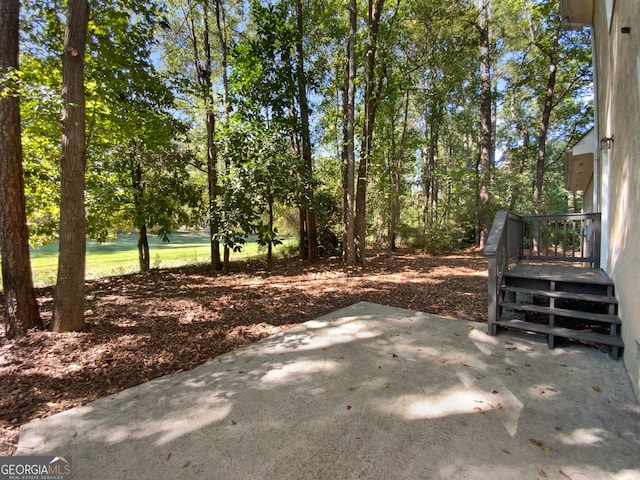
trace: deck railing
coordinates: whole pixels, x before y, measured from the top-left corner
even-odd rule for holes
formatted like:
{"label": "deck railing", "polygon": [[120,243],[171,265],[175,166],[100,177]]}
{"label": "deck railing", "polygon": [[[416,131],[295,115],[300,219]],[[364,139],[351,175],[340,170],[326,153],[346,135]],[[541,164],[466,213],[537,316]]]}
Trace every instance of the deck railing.
{"label": "deck railing", "polygon": [[533,216],[520,216],[507,211],[499,211],[495,218],[484,251],[488,257],[489,273],[489,327],[497,318],[497,302],[503,275],[508,270],[509,266],[522,260],[566,262],[582,262],[593,268],[600,268],[600,213]]}
{"label": "deck railing", "polygon": [[600,268],[600,213],[595,213],[583,214],[552,215],[538,216],[522,216],[523,233],[522,258],[530,260],[576,262],[589,264],[593,268]]}

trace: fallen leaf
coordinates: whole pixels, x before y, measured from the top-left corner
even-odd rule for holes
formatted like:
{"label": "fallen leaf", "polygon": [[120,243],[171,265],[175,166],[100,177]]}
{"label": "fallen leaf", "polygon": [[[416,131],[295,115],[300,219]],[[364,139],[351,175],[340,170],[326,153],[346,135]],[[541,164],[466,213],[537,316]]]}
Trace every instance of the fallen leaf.
{"label": "fallen leaf", "polygon": [[592,389],[597,392],[601,392],[602,391],[601,387],[597,386],[592,386]]}
{"label": "fallen leaf", "polygon": [[383,386],[384,389],[389,388],[389,384],[387,383],[386,382]]}
{"label": "fallen leaf", "polygon": [[243,347],[242,348],[243,351],[247,351],[248,349],[249,348],[245,346]]}
{"label": "fallen leaf", "polygon": [[505,341],[504,344],[507,345],[512,345],[514,344],[508,341]]}
{"label": "fallen leaf", "polygon": [[545,472],[542,468],[538,474],[541,477],[546,478],[547,476],[546,472]]}
{"label": "fallen leaf", "polygon": [[502,449],[502,452],[506,454],[511,454],[511,453],[508,449],[504,448],[506,449]]}
{"label": "fallen leaf", "polygon": [[464,427],[468,426],[468,422],[464,420],[463,419],[460,423],[461,426],[466,426]]}
{"label": "fallen leaf", "polygon": [[485,414],[483,413],[485,413],[483,409],[479,407],[475,407],[474,410],[475,411],[479,413]]}
{"label": "fallen leaf", "polygon": [[544,394],[545,392],[546,391],[542,388],[539,388],[538,391],[540,395]]}
{"label": "fallen leaf", "polygon": [[541,441],[531,438],[528,440],[533,444],[537,446],[544,451],[548,451],[552,449],[551,448],[547,446]]}
{"label": "fallen leaf", "polygon": [[441,364],[443,364],[447,363],[448,360],[446,359],[440,359],[437,361]]}
{"label": "fallen leaf", "polygon": [[245,359],[244,363],[246,364],[250,363],[251,359]]}
{"label": "fallen leaf", "polygon": [[233,356],[236,356],[237,354],[236,350],[232,350],[232,352],[231,352]]}
{"label": "fallen leaf", "polygon": [[184,463],[182,467],[183,468],[184,468],[188,467],[191,463],[191,461],[188,461]]}
{"label": "fallen leaf", "polygon": [[468,364],[466,362],[462,361],[461,360],[460,365],[461,365],[465,367],[468,367]]}
{"label": "fallen leaf", "polygon": [[172,452],[169,452],[165,457],[165,461],[169,461],[172,455]]}
{"label": "fallen leaf", "polygon": [[496,390],[494,390],[490,393],[495,394],[497,394],[500,393]]}
{"label": "fallen leaf", "polygon": [[347,390],[352,391],[356,391],[357,389],[357,387],[353,386],[355,387],[351,387]]}
{"label": "fallen leaf", "polygon": [[237,425],[237,422],[233,420],[231,422],[232,427],[233,426]]}

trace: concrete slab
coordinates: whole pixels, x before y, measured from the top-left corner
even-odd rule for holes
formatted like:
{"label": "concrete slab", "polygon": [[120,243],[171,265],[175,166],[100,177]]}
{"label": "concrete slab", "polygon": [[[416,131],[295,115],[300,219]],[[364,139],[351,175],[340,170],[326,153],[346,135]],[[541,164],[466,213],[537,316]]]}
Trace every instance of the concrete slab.
{"label": "concrete slab", "polygon": [[218,358],[191,371],[169,375],[75,409],[25,425],[21,430],[19,455],[72,455],[75,477],[79,479],[501,479],[640,479],[640,411],[622,364],[591,348],[578,346],[550,350],[538,337],[487,336],[485,325],[367,303],[359,303]]}

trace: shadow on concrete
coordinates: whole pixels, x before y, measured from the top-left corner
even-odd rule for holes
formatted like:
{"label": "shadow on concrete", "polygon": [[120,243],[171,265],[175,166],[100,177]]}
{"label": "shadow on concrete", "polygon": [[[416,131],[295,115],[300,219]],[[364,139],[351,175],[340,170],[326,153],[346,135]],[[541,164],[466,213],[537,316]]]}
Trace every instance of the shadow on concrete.
{"label": "shadow on concrete", "polygon": [[546,344],[528,336],[487,336],[485,325],[369,303],[360,302],[218,358],[190,371],[168,375],[74,409],[26,425],[21,429],[19,455],[71,455],[76,479],[165,478],[198,479],[433,479],[598,478],[627,479],[640,477],[640,411],[621,362],[613,362],[602,352],[577,346],[548,350]]}

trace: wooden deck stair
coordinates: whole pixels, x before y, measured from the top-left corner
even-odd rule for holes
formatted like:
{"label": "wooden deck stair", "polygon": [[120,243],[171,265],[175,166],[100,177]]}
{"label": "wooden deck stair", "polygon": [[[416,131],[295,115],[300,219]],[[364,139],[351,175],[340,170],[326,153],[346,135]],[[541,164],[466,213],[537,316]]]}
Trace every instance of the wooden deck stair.
{"label": "wooden deck stair", "polygon": [[519,264],[503,273],[497,304],[497,318],[491,325],[491,335],[497,334],[499,328],[517,329],[547,335],[550,349],[555,346],[557,337],[597,344],[608,347],[611,358],[617,359],[624,345],[620,333],[620,320],[617,314],[617,304],[613,282],[601,269],[545,264]]}

